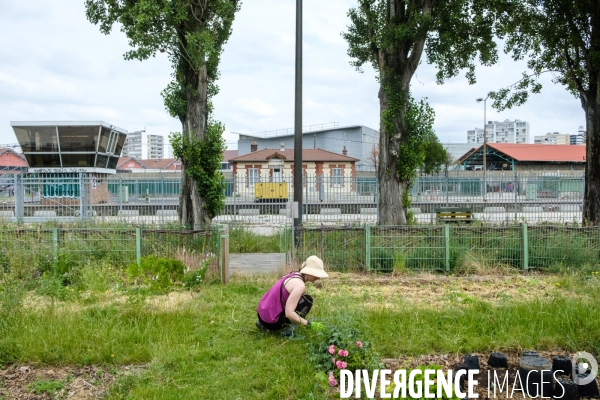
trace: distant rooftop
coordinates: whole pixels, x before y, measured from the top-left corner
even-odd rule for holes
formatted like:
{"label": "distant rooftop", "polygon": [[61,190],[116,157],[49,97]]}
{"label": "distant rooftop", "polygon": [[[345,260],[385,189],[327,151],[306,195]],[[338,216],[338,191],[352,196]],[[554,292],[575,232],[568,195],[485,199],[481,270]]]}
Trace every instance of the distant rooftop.
{"label": "distant rooftop", "polygon": [[[254,138],[260,138],[265,139],[277,137],[293,136],[295,132],[294,128],[289,128],[283,129],[262,132],[256,133],[244,133],[230,132],[236,134],[242,136],[246,136]],[[362,126],[360,125],[356,125],[342,126],[337,122],[326,123],[313,125],[303,126],[302,129],[303,134],[310,133],[339,129],[344,128],[354,128]]]}

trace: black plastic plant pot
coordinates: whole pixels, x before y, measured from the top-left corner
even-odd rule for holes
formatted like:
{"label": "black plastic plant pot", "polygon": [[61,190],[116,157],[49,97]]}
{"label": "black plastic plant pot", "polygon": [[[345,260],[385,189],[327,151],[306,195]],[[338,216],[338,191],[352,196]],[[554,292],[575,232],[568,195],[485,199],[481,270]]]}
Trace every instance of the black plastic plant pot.
{"label": "black plastic plant pot", "polygon": [[553,374],[551,369],[552,363],[547,359],[537,356],[525,356],[521,358],[519,372],[521,382],[526,393],[524,393],[530,397],[535,397],[539,396],[544,397],[548,397],[552,394],[553,386]]}
{"label": "black plastic plant pot", "polygon": [[508,360],[506,355],[500,352],[492,352],[490,355],[488,362],[487,362],[490,367],[495,368],[508,368]]}
{"label": "black plastic plant pot", "polygon": [[557,378],[556,381],[557,382],[554,386],[553,394],[553,398],[559,400],[580,400],[580,395],[578,389],[578,385],[570,379]]}
{"label": "black plastic plant pot", "polygon": [[[455,375],[458,371],[465,370],[463,371],[468,371],[468,366],[464,363],[456,363],[454,367],[454,371]],[[459,384],[461,391],[465,391],[465,383],[467,378],[467,374],[463,374],[460,379]]]}
{"label": "black plastic plant pot", "polygon": [[566,356],[553,356],[552,370],[558,374],[556,375],[560,375],[571,376],[572,374],[572,362],[570,358]]}
{"label": "black plastic plant pot", "polygon": [[[583,385],[578,385],[579,393],[580,397],[600,397],[599,389],[597,381],[595,379],[587,384]],[[587,374],[578,374],[577,377],[581,379],[586,378],[590,371],[588,370]]]}
{"label": "black plastic plant pot", "polygon": [[465,355],[464,360],[464,364],[466,365],[468,370],[479,370],[480,368],[479,360],[478,356],[474,355]]}

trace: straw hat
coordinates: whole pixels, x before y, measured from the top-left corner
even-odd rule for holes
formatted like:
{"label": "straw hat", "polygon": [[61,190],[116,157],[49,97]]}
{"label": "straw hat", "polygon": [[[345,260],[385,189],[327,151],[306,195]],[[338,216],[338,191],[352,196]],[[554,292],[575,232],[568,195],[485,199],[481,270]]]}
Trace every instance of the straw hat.
{"label": "straw hat", "polygon": [[329,276],[324,270],[324,265],[322,260],[316,256],[312,256],[308,257],[306,261],[302,264],[302,268],[299,272],[303,274],[314,276],[320,278],[328,278]]}

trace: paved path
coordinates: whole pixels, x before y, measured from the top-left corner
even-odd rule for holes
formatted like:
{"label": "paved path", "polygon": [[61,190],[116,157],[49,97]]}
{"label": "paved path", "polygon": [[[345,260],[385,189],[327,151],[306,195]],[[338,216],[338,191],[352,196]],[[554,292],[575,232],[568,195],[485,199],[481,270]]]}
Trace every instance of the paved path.
{"label": "paved path", "polygon": [[230,254],[229,267],[231,274],[247,274],[270,273],[281,273],[282,269],[285,265],[285,254],[283,253],[240,254],[236,253],[237,254]]}

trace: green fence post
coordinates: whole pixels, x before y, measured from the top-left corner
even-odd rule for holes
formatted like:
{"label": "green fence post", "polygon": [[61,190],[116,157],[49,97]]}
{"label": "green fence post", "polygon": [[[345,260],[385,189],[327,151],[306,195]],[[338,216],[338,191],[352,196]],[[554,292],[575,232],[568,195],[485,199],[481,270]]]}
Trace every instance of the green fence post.
{"label": "green fence post", "polygon": [[523,270],[528,270],[529,265],[528,238],[528,233],[527,224],[522,222],[521,227],[522,225],[521,236],[521,244],[522,266]]}
{"label": "green fence post", "polygon": [[59,235],[58,228],[53,228],[52,235],[53,233],[52,249],[53,247],[53,262],[55,269],[57,264],[59,252],[59,247],[58,249],[59,243]]}
{"label": "green fence post", "polygon": [[141,255],[142,251],[141,244],[141,228],[136,228],[136,260],[139,267],[141,264]]}
{"label": "green fence post", "polygon": [[221,247],[221,225],[216,225],[215,229],[216,233],[216,238],[217,242],[216,245],[217,249],[218,261],[219,271],[221,271],[222,266]]}
{"label": "green fence post", "polygon": [[450,271],[450,228],[448,225],[444,225],[444,247],[445,263],[445,267],[446,271]]}
{"label": "green fence post", "polygon": [[288,229],[287,225],[285,226],[284,227],[284,245],[285,257],[285,261],[286,265],[289,265],[289,257],[288,250],[289,252],[288,245]]}
{"label": "green fence post", "polygon": [[369,271],[371,270],[370,261],[370,255],[371,257],[370,250],[370,246],[371,242],[370,237],[370,226],[365,226],[365,254],[366,270]]}

